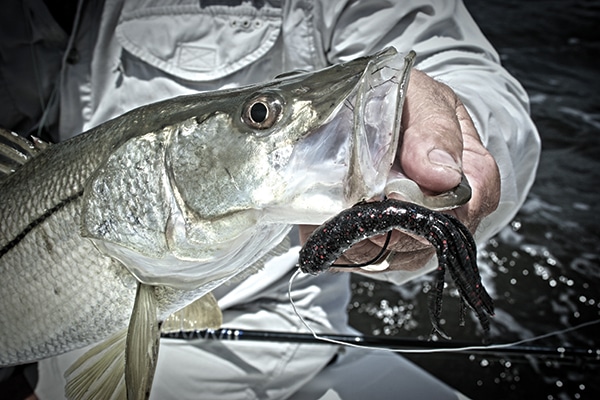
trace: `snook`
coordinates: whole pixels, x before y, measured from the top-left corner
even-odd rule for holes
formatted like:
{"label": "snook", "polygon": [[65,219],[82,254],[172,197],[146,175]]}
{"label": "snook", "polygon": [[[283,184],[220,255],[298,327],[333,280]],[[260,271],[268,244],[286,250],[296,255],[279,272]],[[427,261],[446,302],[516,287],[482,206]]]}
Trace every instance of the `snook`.
{"label": "snook", "polygon": [[[105,340],[113,347],[127,338],[127,388],[150,388],[158,344],[159,322],[255,264],[283,240],[293,224],[317,224],[360,201],[381,196],[398,147],[401,108],[414,53],[403,60],[393,49],[315,72],[290,75],[265,84],[180,97],[138,108],[65,142],[39,150],[6,133],[4,139],[12,144],[11,150],[4,145],[1,154],[14,160],[13,171],[0,179],[0,339],[0,365],[10,365],[42,359]],[[216,317],[203,324],[218,325],[220,320]],[[209,302],[209,315],[216,306]]]}

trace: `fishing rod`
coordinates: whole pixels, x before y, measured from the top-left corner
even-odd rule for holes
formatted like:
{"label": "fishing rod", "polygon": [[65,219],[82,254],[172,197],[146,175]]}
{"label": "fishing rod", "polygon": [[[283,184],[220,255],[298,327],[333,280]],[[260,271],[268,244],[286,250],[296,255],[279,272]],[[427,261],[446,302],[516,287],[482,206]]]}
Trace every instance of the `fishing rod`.
{"label": "fishing rod", "polygon": [[523,356],[527,355],[551,357],[555,358],[583,360],[587,362],[600,363],[600,348],[586,348],[555,346],[536,346],[523,344],[524,341],[499,345],[483,345],[466,342],[448,341],[426,341],[417,339],[360,335],[326,334],[321,334],[317,337],[310,333],[300,333],[223,328],[214,330],[202,330],[167,332],[160,334],[164,338],[186,340],[199,340],[197,339],[228,341],[257,341],[286,342],[312,344],[330,344],[334,342],[354,346],[381,349],[409,353],[436,353],[440,352],[451,353],[466,353],[516,355]]}

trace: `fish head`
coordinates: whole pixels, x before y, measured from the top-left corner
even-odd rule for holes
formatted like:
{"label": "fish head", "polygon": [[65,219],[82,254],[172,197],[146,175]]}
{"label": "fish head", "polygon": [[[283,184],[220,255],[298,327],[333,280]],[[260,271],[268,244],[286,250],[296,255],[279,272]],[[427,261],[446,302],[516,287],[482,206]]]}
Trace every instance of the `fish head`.
{"label": "fish head", "polygon": [[[294,224],[320,224],[337,213],[361,201],[384,196],[387,179],[394,161],[400,137],[400,117],[414,52],[402,57],[392,48],[373,55],[335,65],[318,71],[287,75],[266,83],[174,98],[142,108],[120,118],[120,126],[129,126],[136,121],[135,131],[149,132],[137,136],[118,148],[88,186],[84,216],[84,232],[106,253],[122,261],[141,282],[185,288],[202,286],[210,290],[252,265],[280,243]],[[113,205],[116,192],[122,202],[117,208]],[[138,171],[129,169],[133,165],[141,165]]]}
{"label": "fish head", "polygon": [[311,224],[320,223],[340,211],[360,201],[381,195],[398,146],[401,107],[408,76],[406,62],[391,49],[371,56],[336,65],[319,71],[288,76],[269,83],[220,93],[219,99],[213,98],[211,106],[214,110],[186,122],[172,138],[168,156],[168,168],[170,179],[180,205],[187,213],[186,217],[210,235],[210,230],[220,219],[235,220],[235,226],[241,231],[260,222],[276,222],[290,224]]}

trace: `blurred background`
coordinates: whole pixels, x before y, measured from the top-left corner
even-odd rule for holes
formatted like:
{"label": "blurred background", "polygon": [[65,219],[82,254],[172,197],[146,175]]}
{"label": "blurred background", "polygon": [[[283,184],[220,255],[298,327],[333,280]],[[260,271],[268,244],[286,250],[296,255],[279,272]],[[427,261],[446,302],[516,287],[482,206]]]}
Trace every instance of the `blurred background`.
{"label": "blurred background", "polygon": [[[467,6],[483,31],[499,52],[504,66],[523,84],[531,99],[531,111],[542,138],[543,148],[537,179],[527,200],[512,224],[487,243],[480,261],[484,283],[495,300],[496,314],[492,321],[491,342],[501,343],[519,340],[560,330],[598,319],[600,315],[600,46],[600,1],[568,0],[464,0]],[[433,354],[406,356],[472,399],[600,399],[600,354],[594,359],[504,355]],[[357,275],[353,279],[353,302],[350,308],[351,324],[365,334],[428,339],[431,328],[427,306],[431,275],[398,288]],[[473,314],[469,312],[465,328],[458,326],[458,294],[450,282],[444,296],[444,328],[455,340],[481,342],[480,328]],[[531,343],[535,346],[571,347],[596,350],[600,344],[600,323]]]}

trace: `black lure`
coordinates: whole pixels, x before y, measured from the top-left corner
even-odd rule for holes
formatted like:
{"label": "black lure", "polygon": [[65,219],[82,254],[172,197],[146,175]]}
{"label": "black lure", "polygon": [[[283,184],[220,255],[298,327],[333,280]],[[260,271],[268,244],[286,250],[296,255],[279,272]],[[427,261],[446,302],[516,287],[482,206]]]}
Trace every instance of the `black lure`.
{"label": "black lure", "polygon": [[299,252],[299,266],[302,272],[316,275],[329,269],[338,258],[354,244],[374,236],[388,233],[394,228],[424,237],[435,247],[439,264],[436,272],[434,285],[429,304],[430,317],[434,328],[442,337],[449,338],[440,325],[443,292],[445,273],[447,269],[455,282],[460,294],[463,307],[465,302],[474,310],[487,337],[490,328],[488,315],[493,315],[493,301],[483,286],[477,265],[476,252],[476,245],[470,232],[460,221],[449,215],[437,212],[415,204],[393,199],[386,199],[378,202],[361,203],[340,213],[323,224],[313,232]]}

